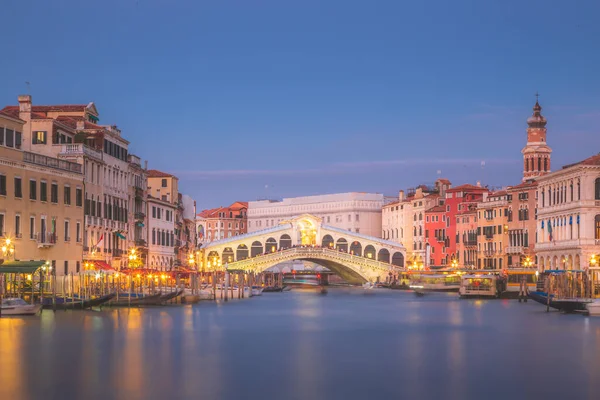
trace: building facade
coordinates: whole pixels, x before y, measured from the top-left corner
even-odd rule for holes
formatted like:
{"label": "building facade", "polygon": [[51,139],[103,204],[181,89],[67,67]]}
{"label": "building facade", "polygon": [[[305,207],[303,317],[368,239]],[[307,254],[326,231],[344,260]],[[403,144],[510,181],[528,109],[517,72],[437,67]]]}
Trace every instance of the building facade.
{"label": "building facade", "polygon": [[84,222],[83,215],[83,180],[82,165],[23,150],[23,133],[26,121],[19,119],[17,113],[0,113],[0,241],[4,244],[7,238],[14,247],[11,254],[0,254],[3,259],[50,261],[57,276],[80,272],[82,259]]}
{"label": "building facade", "polygon": [[535,253],[537,204],[537,182],[534,180],[529,180],[507,189],[508,214],[507,218],[508,232],[508,240],[505,251],[507,255],[508,268],[516,268],[523,267],[523,263],[527,257],[534,261]]}
{"label": "building facade", "polygon": [[248,232],[247,214],[248,210],[248,202],[237,201],[227,207],[221,207],[213,209],[204,210],[198,214],[196,220],[199,243],[207,243],[212,241],[241,235]]}
{"label": "building facade", "polygon": [[477,267],[478,263],[478,253],[477,249],[478,243],[478,218],[477,203],[473,202],[469,202],[461,204],[461,210],[457,212],[456,217],[456,252],[455,252],[459,267],[473,269]]}
{"label": "building facade", "polygon": [[150,233],[150,241],[148,245],[148,253],[146,263],[148,267],[153,269],[168,270],[174,267],[177,258],[175,237],[175,214],[178,207],[170,202],[149,196],[147,197],[148,212],[148,230]]}
{"label": "building facade", "polygon": [[[474,257],[469,251],[473,250],[472,245],[468,245],[469,249],[463,246],[461,249],[458,248],[461,240],[468,240],[472,230],[471,223],[466,221],[476,220],[470,214],[477,205],[489,191],[478,183],[478,185],[464,184],[447,190],[445,201],[445,220],[447,224],[446,229],[447,239],[445,248],[446,264],[453,258],[456,258],[459,266],[463,265],[462,260],[467,262],[467,265],[471,265],[473,259],[476,259],[476,251]],[[459,229],[459,225],[463,224],[462,219],[465,219],[464,226],[460,226],[466,230]],[[467,214],[462,213],[467,210]],[[466,258],[467,253],[470,257]],[[461,253],[463,257],[461,260]]]}
{"label": "building facade", "polygon": [[485,196],[482,202],[478,203],[478,262],[477,267],[480,269],[503,269],[507,267],[507,258],[504,247],[507,243],[508,231],[508,195],[505,189]]}
{"label": "building facade", "polygon": [[435,267],[445,267],[448,263],[448,258],[446,249],[449,245],[449,240],[448,233],[450,221],[446,221],[446,205],[437,205],[425,211],[425,240],[429,250],[429,259],[428,263],[430,268]]}
{"label": "building facade", "polygon": [[538,268],[542,270],[549,269],[581,269],[590,266],[591,255],[597,255],[600,243],[600,155],[595,155],[575,164],[566,166],[557,171],[538,178],[537,199],[537,229],[536,252]]}
{"label": "building facade", "polygon": [[380,194],[351,192],[345,193],[289,198],[285,198],[280,201],[265,200],[248,202],[248,232],[251,232],[275,226],[281,222],[303,214],[310,214],[322,218],[324,223],[338,228],[375,237],[380,237],[382,230],[382,208],[384,204],[384,196]]}
{"label": "building facade", "polygon": [[115,125],[107,126],[99,125],[99,114],[94,104],[37,106],[32,104],[32,96],[27,95],[18,97],[19,106],[4,107],[3,112],[15,115],[25,122],[23,129],[22,144],[24,151],[77,163],[82,166],[84,183],[83,208],[85,218],[83,230],[83,261],[100,262],[117,269],[126,265],[127,237],[129,233],[129,189],[128,142],[122,137],[119,129]]}

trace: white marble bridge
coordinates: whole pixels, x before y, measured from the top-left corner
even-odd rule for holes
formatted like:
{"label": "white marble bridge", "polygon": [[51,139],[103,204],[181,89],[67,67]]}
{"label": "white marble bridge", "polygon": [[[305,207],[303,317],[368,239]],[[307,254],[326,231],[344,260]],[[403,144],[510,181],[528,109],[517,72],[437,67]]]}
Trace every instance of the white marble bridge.
{"label": "white marble bridge", "polygon": [[336,273],[350,283],[363,283],[369,281],[384,280],[388,274],[404,267],[406,249],[399,243],[355,233],[323,224],[320,218],[306,214],[281,223],[275,227],[208,243],[203,247],[202,264],[207,270],[225,268],[229,270],[238,270],[260,272],[270,269],[278,264],[294,260],[309,261],[323,266]]}

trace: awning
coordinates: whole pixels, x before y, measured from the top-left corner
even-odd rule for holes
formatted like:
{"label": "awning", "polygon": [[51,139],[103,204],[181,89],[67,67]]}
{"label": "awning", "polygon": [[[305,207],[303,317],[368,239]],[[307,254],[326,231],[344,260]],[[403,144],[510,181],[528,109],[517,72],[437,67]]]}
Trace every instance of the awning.
{"label": "awning", "polygon": [[46,261],[6,261],[0,265],[0,273],[12,273],[33,274],[38,269],[44,265]]}
{"label": "awning", "polygon": [[95,271],[99,271],[108,273],[112,273],[116,270],[113,268],[107,263],[103,261],[99,260],[86,260],[88,261],[84,261],[84,263],[89,263],[93,264],[94,268]]}

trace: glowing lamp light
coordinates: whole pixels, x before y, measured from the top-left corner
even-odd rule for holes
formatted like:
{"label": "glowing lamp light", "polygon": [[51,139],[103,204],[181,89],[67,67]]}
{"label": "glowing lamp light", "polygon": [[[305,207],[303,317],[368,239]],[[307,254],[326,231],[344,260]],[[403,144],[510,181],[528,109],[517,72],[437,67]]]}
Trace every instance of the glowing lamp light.
{"label": "glowing lamp light", "polygon": [[95,276],[96,279],[99,279],[101,277],[100,273],[97,273]]}

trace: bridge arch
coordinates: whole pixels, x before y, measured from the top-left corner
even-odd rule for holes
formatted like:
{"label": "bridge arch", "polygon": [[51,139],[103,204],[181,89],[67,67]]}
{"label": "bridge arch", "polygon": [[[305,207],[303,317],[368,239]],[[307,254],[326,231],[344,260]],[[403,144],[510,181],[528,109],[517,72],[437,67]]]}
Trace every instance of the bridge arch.
{"label": "bridge arch", "polygon": [[236,261],[240,261],[249,258],[249,253],[248,248],[245,244],[241,244],[237,247],[236,252]]}
{"label": "bridge arch", "polygon": [[323,236],[322,241],[322,247],[328,248],[332,248],[334,245],[334,240],[332,236],[328,234],[327,234]]}
{"label": "bridge arch", "polygon": [[284,249],[291,248],[292,246],[292,241],[291,237],[287,234],[283,234],[280,238],[279,247],[280,249]]}
{"label": "bridge arch", "polygon": [[251,246],[251,258],[255,257],[264,253],[262,243],[258,241],[254,241]]}
{"label": "bridge arch", "polygon": [[361,256],[362,256],[362,247],[361,243],[357,241],[353,241],[350,247],[350,253],[354,255]]}
{"label": "bridge arch", "polygon": [[364,253],[363,253],[366,258],[375,259],[376,251],[374,246],[372,245],[367,245],[364,250]]}
{"label": "bridge arch", "polygon": [[386,248],[381,248],[378,253],[378,255],[377,260],[383,262],[390,263],[390,254],[389,250],[385,249]]}
{"label": "bridge arch", "polygon": [[221,257],[224,263],[230,263],[234,261],[234,253],[231,247],[226,247],[223,251],[222,256],[223,257]]}
{"label": "bridge arch", "polygon": [[339,238],[336,243],[336,248],[338,251],[347,252],[348,252],[348,243],[346,239],[344,238]]}
{"label": "bridge arch", "polygon": [[394,266],[404,267],[404,255],[400,252],[395,252],[392,256],[391,264],[396,265]]}
{"label": "bridge arch", "polygon": [[265,243],[265,253],[271,253],[277,251],[278,246],[277,245],[277,240],[271,237],[267,239]]}

